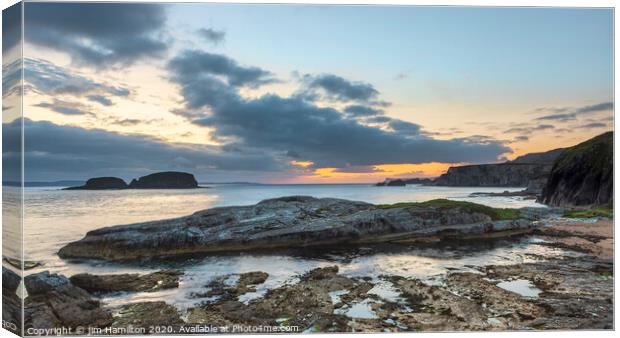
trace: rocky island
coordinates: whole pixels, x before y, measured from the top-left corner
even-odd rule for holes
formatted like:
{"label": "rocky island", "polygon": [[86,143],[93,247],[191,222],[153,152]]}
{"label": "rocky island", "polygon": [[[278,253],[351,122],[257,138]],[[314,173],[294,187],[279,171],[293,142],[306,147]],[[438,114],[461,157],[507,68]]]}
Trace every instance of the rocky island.
{"label": "rocky island", "polygon": [[115,177],[98,177],[94,178],[88,179],[86,183],[82,186],[68,187],[63,190],[106,190],[127,189],[128,187],[125,181],[119,178]]}
{"label": "rocky island", "polygon": [[120,178],[114,177],[105,177],[91,178],[82,186],[69,187],[62,190],[108,190],[131,189],[190,189],[199,188],[198,184],[194,176],[189,173],[168,171],[170,172],[160,172],[141,177],[137,179],[133,179],[128,186],[125,181]]}

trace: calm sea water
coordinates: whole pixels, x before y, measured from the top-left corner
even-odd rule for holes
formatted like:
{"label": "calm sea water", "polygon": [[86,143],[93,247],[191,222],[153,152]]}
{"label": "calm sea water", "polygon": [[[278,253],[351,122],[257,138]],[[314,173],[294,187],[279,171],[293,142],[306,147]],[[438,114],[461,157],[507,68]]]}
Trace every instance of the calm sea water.
{"label": "calm sea water", "polygon": [[179,288],[155,293],[116,294],[103,300],[110,305],[136,301],[164,299],[183,309],[199,301],[190,297],[191,293],[200,291],[213,278],[227,274],[260,270],[270,273],[270,278],[258,290],[257,294],[243,295],[246,301],[273,287],[295,280],[296,276],[318,266],[337,264],[343,273],[353,276],[378,276],[385,273],[422,278],[429,281],[440,278],[446,271],[454,269],[467,269],[475,265],[486,264],[519,263],[529,260],[532,254],[555,256],[564,252],[539,245],[530,238],[513,242],[497,242],[474,246],[467,244],[463,246],[438,248],[405,246],[373,247],[323,252],[278,252],[267,254],[238,254],[205,257],[182,261],[162,261],[120,264],[96,261],[64,261],[55,254],[64,244],[82,238],[87,231],[101,227],[187,215],[199,210],[219,206],[254,204],[264,199],[293,195],[308,195],[318,197],[333,197],[377,203],[390,203],[412,201],[423,201],[438,198],[470,201],[496,207],[518,208],[527,206],[545,207],[530,200],[525,200],[519,197],[469,197],[472,192],[490,192],[515,191],[523,188],[464,188],[411,185],[403,187],[377,187],[369,185],[274,185],[223,184],[209,185],[209,189],[179,190],[65,191],[60,187],[26,188],[24,214],[25,256],[27,260],[40,261],[43,265],[26,272],[31,273],[48,270],[70,276],[76,273],[85,272],[102,274],[130,272],[148,272],[170,267],[183,269],[186,273]]}

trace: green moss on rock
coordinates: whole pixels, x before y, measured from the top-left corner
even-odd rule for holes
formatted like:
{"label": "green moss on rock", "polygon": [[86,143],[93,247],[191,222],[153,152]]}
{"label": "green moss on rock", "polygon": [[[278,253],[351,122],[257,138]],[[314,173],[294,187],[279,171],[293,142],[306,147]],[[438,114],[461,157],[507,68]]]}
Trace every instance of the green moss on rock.
{"label": "green moss on rock", "polygon": [[585,218],[600,217],[613,218],[614,210],[613,212],[613,207],[607,206],[597,206],[589,209],[580,209],[568,210],[563,213],[563,217],[570,218]]}
{"label": "green moss on rock", "polygon": [[428,207],[444,209],[460,208],[472,213],[480,213],[488,215],[493,220],[509,220],[521,218],[521,214],[518,209],[502,208],[495,208],[475,203],[462,201],[457,201],[445,199],[435,199],[423,202],[407,202],[391,204],[385,204],[377,205],[377,208],[383,209],[417,207]]}

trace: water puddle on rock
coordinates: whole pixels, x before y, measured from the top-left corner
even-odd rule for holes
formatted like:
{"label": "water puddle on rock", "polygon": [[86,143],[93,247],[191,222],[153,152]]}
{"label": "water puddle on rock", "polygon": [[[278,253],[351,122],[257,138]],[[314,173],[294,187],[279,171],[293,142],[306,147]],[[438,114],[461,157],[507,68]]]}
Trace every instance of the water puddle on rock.
{"label": "water puddle on rock", "polygon": [[376,313],[372,309],[372,304],[376,302],[370,299],[365,299],[362,301],[356,302],[349,306],[346,305],[333,311],[334,313],[344,315],[351,318],[362,319],[375,319],[379,318]]}
{"label": "water puddle on rock", "polygon": [[531,298],[538,298],[538,296],[542,291],[535,286],[531,281],[524,279],[515,279],[517,280],[505,281],[501,282],[496,285],[503,289],[520,295],[524,297]]}

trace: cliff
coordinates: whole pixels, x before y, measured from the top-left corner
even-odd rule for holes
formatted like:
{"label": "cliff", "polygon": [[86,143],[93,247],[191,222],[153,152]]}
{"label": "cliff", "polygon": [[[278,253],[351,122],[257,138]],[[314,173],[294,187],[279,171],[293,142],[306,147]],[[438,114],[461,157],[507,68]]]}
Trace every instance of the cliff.
{"label": "cliff", "polygon": [[470,165],[449,168],[447,172],[439,177],[434,181],[434,185],[443,186],[471,186],[494,187],[527,187],[528,192],[536,193],[541,191],[552,168],[554,161],[564,149],[555,149],[547,152],[527,154],[510,161],[504,163],[492,164]]}
{"label": "cliff", "polygon": [[613,132],[607,132],[563,151],[557,159],[552,169],[539,201],[543,203],[555,206],[579,206],[608,204],[613,202]]}
{"label": "cliff", "polygon": [[131,189],[187,189],[198,188],[198,184],[194,176],[190,173],[178,172],[160,172],[145,176],[132,180],[128,187]]}

